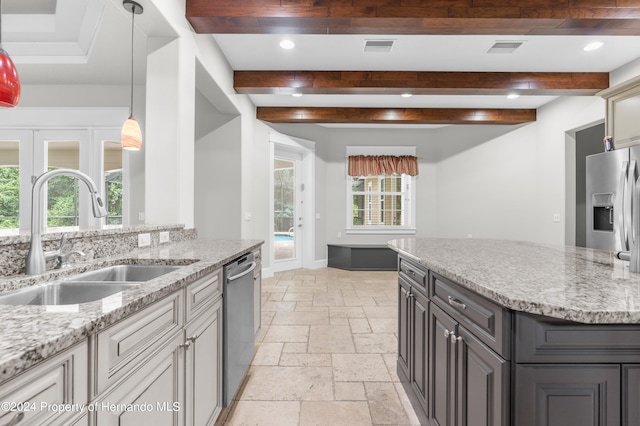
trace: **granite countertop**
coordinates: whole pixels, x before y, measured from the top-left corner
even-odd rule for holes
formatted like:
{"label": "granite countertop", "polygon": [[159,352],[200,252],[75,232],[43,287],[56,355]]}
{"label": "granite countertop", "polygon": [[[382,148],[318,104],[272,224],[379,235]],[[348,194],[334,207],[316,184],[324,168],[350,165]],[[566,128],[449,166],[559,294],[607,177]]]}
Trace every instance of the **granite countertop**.
{"label": "granite countertop", "polygon": [[466,287],[483,296],[513,310],[584,323],[640,323],[640,274],[629,273],[628,262],[618,260],[612,252],[577,247],[550,245],[514,241],[469,239],[398,239],[389,242],[389,247],[425,266],[429,269]]}
{"label": "granite countertop", "polygon": [[117,264],[160,264],[185,265],[177,270],[147,282],[134,289],[123,291],[121,295],[83,304],[55,306],[18,306],[0,305],[0,382],[57,353],[179,289],[231,261],[243,253],[253,250],[262,244],[263,240],[189,240],[152,248],[138,249],[123,255],[86,262],[62,271],[52,271],[36,276],[19,275],[0,279],[0,293],[39,282],[56,280],[68,275]]}

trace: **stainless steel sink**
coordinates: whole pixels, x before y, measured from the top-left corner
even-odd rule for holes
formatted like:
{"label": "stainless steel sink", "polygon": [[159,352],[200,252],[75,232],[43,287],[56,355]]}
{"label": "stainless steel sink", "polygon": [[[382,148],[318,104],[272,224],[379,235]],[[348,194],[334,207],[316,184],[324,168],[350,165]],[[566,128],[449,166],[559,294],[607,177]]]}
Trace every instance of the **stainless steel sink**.
{"label": "stainless steel sink", "polygon": [[0,304],[9,305],[64,305],[85,303],[101,299],[110,295],[141,285],[137,283],[107,282],[65,281],[47,283],[32,286],[5,294],[0,296]]}
{"label": "stainless steel sink", "polygon": [[165,265],[116,265],[80,274],[63,280],[35,285],[0,295],[0,305],[62,305],[86,303],[104,298],[111,295],[140,285],[145,282],[178,269],[181,266]]}
{"label": "stainless steel sink", "polygon": [[181,266],[165,265],[118,265],[87,272],[86,272],[69,279],[69,281],[87,281],[110,282],[145,282],[178,269]]}

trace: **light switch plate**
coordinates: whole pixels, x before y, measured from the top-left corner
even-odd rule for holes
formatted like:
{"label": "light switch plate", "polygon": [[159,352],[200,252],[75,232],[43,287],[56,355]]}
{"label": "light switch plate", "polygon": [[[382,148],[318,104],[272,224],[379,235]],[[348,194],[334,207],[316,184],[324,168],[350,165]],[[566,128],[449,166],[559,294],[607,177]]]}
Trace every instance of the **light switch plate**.
{"label": "light switch plate", "polygon": [[150,235],[149,233],[138,234],[138,247],[143,247],[150,246],[151,242]]}

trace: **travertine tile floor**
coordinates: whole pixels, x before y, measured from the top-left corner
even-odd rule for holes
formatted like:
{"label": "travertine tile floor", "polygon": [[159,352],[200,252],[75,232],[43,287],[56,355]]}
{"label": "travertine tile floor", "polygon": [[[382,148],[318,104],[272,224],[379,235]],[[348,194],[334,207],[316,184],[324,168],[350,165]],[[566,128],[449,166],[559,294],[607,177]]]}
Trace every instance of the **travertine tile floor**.
{"label": "travertine tile floor", "polygon": [[419,423],[396,374],[397,334],[397,274],[393,272],[353,272],[328,268],[319,270],[297,270],[277,274],[272,278],[263,280],[262,303],[262,329],[257,341],[257,350],[247,380],[226,420],[227,425],[350,425],[418,425]]}

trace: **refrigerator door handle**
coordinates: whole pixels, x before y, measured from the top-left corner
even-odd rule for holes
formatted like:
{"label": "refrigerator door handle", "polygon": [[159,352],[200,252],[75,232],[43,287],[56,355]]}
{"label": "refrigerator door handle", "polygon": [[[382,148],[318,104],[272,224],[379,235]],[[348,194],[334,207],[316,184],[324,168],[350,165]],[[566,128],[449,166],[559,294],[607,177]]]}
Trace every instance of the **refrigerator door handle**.
{"label": "refrigerator door handle", "polygon": [[616,219],[617,223],[614,227],[616,233],[617,233],[620,240],[622,251],[627,251],[629,250],[626,225],[627,224],[626,215],[626,207],[629,203],[627,201],[627,194],[625,193],[625,189],[627,182],[629,164],[627,160],[622,163],[621,174],[618,183],[618,189],[614,197],[614,209],[616,212]]}
{"label": "refrigerator door handle", "polygon": [[625,219],[626,221],[625,228],[627,244],[627,249],[631,250],[633,246],[636,226],[633,220],[633,216],[635,208],[635,195],[637,172],[637,164],[636,160],[630,161],[627,177],[628,181],[626,190],[625,199],[627,205],[625,211]]}

